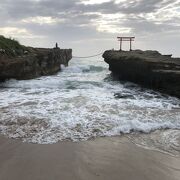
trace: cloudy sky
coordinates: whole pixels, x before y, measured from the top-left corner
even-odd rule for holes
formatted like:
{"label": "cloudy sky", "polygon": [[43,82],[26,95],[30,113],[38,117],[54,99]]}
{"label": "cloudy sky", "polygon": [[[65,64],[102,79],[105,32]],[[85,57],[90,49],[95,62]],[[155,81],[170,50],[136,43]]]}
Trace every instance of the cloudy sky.
{"label": "cloudy sky", "polygon": [[[118,48],[117,36],[135,36],[136,40],[134,44],[134,48],[139,49],[156,49],[163,53],[171,53],[175,56],[180,56],[180,0],[0,0],[0,33],[8,37],[12,37],[19,40],[22,44],[39,47],[50,47],[54,46],[55,42],[58,42],[60,47],[65,48],[72,48],[75,55],[89,55],[98,53],[107,49]],[[123,48],[127,48],[127,44],[125,44]]]}

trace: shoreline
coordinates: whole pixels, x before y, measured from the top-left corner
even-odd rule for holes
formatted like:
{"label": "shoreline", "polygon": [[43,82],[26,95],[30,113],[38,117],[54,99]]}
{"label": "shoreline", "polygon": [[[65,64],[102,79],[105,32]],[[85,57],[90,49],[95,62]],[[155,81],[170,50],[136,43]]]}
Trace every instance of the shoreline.
{"label": "shoreline", "polygon": [[118,179],[129,180],[131,179],[136,180],[157,180],[161,179],[168,180],[178,180],[180,176],[180,157],[176,157],[165,154],[155,150],[145,149],[134,144],[126,137],[104,137],[82,142],[59,142],[55,144],[44,145],[24,143],[19,140],[10,139],[0,135],[0,180],[42,180],[58,179],[89,180],[110,180],[120,180]]}

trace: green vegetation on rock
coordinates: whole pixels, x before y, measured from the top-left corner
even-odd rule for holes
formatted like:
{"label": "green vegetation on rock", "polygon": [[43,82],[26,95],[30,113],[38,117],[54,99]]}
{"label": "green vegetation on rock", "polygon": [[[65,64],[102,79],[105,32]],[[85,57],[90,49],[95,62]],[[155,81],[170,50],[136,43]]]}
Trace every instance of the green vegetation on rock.
{"label": "green vegetation on rock", "polygon": [[23,55],[25,50],[26,52],[27,50],[27,48],[19,43],[18,41],[11,38],[5,38],[4,36],[0,35],[0,54],[4,54],[10,56],[14,56],[12,57]]}

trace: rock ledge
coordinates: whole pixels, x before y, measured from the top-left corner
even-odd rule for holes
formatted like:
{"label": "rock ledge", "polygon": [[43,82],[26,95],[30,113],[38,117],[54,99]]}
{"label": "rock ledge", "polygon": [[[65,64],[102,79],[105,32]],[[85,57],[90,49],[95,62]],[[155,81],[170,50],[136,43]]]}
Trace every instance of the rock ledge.
{"label": "rock ledge", "polygon": [[0,52],[0,81],[5,81],[6,79],[10,79],[12,78],[20,80],[36,78],[45,75],[51,75],[57,73],[61,68],[61,64],[67,66],[69,61],[72,57],[72,49],[65,49],[55,48],[51,49],[45,48],[32,48],[28,47],[26,52],[22,55],[17,56],[13,57],[7,55],[2,52]]}
{"label": "rock ledge", "polygon": [[139,50],[129,51],[118,51],[110,50],[104,52],[103,57],[105,62],[109,64],[109,70],[121,80],[125,80],[133,82],[141,85],[145,87],[151,88],[170,95],[180,98],[180,58],[172,58],[171,55],[163,55],[156,51],[143,51]]}

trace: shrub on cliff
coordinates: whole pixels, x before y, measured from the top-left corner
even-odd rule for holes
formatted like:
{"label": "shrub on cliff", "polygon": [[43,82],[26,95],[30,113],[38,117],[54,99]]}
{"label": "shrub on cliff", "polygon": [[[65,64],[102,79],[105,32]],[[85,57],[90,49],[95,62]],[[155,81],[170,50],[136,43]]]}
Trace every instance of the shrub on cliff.
{"label": "shrub on cliff", "polygon": [[15,57],[16,56],[23,55],[24,51],[28,50],[27,49],[26,47],[20,44],[17,40],[10,38],[5,38],[4,36],[0,35],[0,54],[6,54],[6,55]]}

